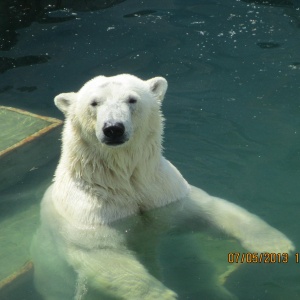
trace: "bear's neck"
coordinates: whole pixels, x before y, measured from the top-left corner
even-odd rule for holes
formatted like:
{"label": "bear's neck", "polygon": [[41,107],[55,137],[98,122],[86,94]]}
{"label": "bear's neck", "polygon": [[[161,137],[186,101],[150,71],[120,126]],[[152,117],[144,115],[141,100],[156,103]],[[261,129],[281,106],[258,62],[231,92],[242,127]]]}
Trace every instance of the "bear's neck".
{"label": "bear's neck", "polygon": [[111,147],[104,145],[97,141],[93,143],[88,142],[78,137],[75,133],[71,134],[69,129],[65,128],[63,136],[63,145],[62,154],[58,169],[65,170],[65,172],[56,172],[56,174],[66,174],[82,184],[91,187],[99,187],[111,190],[124,190],[135,185],[138,186],[140,180],[143,183],[153,179],[158,169],[161,162],[162,153],[161,140],[161,133],[153,134],[136,138],[129,141],[123,145],[115,147]]}

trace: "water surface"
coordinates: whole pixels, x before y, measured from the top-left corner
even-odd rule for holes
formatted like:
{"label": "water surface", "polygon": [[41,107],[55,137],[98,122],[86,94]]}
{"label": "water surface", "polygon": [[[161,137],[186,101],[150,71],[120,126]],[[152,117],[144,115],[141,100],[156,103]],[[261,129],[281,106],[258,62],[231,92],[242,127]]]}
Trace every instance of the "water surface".
{"label": "water surface", "polygon": [[[20,21],[12,11],[10,17],[2,26],[10,26],[1,33],[0,72],[0,105],[12,106],[47,116],[62,118],[61,114],[54,106],[53,99],[58,93],[78,90],[82,84],[94,76],[102,74],[108,76],[120,73],[131,73],[146,79],[157,75],[164,76],[169,81],[169,89],[162,109],[167,119],[164,142],[165,156],[175,164],[190,183],[202,188],[212,194],[232,201],[252,211],[288,235],[294,242],[299,252],[299,231],[300,127],[299,119],[300,107],[300,5],[298,1],[250,1],[229,0],[217,1],[191,0],[143,1],[127,0],[105,8],[99,6],[89,7],[77,6],[53,7],[30,13],[15,7],[20,14]],[[225,287],[241,299],[262,299],[266,300],[299,299],[300,266],[292,253],[288,264],[244,264],[228,278]],[[0,192],[2,227],[7,216],[17,215],[23,208],[25,199],[29,203],[38,203],[44,189],[36,188],[50,181],[58,158],[49,162],[46,168],[30,171],[26,181],[17,183],[14,188]],[[57,136],[57,154],[61,145]],[[32,286],[27,289],[28,294],[33,293]],[[223,257],[227,260],[227,249]]]}

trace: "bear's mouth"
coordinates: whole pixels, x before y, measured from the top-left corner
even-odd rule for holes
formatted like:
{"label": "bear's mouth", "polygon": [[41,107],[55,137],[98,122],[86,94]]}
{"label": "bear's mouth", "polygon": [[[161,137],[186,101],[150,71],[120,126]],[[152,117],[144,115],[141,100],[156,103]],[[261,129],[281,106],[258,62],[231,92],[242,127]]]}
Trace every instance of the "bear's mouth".
{"label": "bear's mouth", "polygon": [[104,138],[102,141],[102,143],[108,146],[113,146],[113,147],[122,145],[123,144],[128,140],[124,138],[120,139],[116,139]]}

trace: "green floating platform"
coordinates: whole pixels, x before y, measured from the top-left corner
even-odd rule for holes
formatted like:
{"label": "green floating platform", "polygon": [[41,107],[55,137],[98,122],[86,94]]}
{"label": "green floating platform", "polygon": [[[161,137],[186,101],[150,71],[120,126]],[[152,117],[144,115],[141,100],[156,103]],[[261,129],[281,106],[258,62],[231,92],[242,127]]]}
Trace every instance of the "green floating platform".
{"label": "green floating platform", "polygon": [[24,111],[19,109],[8,107],[0,106],[0,157],[5,154],[29,142],[34,139],[39,137],[47,132],[52,129],[62,124],[62,121],[53,118],[41,116]]}
{"label": "green floating platform", "polygon": [[51,180],[52,172],[43,171],[54,159],[58,159],[60,148],[60,143],[58,140],[60,136],[62,121],[57,119],[38,115],[22,110],[10,107],[0,106],[0,299],[16,299],[12,296],[17,287],[32,279],[32,272],[33,268],[30,258],[30,246],[32,237],[39,223],[39,203],[44,191]]}
{"label": "green floating platform", "polygon": [[9,107],[0,106],[0,191],[5,189],[15,184],[23,179],[30,171],[40,167],[49,161],[53,155],[51,149],[58,146],[53,144],[53,139],[57,137],[57,131],[53,129],[57,129],[63,122],[57,119],[42,116],[18,109]]}

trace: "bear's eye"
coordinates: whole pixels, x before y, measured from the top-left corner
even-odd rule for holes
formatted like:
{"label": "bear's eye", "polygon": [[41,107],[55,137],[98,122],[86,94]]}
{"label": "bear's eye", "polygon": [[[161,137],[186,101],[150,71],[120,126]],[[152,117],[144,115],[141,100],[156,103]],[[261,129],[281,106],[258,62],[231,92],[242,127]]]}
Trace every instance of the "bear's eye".
{"label": "bear's eye", "polygon": [[128,103],[133,104],[137,102],[138,101],[134,98],[131,97],[128,99]]}
{"label": "bear's eye", "polygon": [[98,102],[95,100],[94,99],[91,103],[91,107],[92,106],[94,107],[98,105]]}

